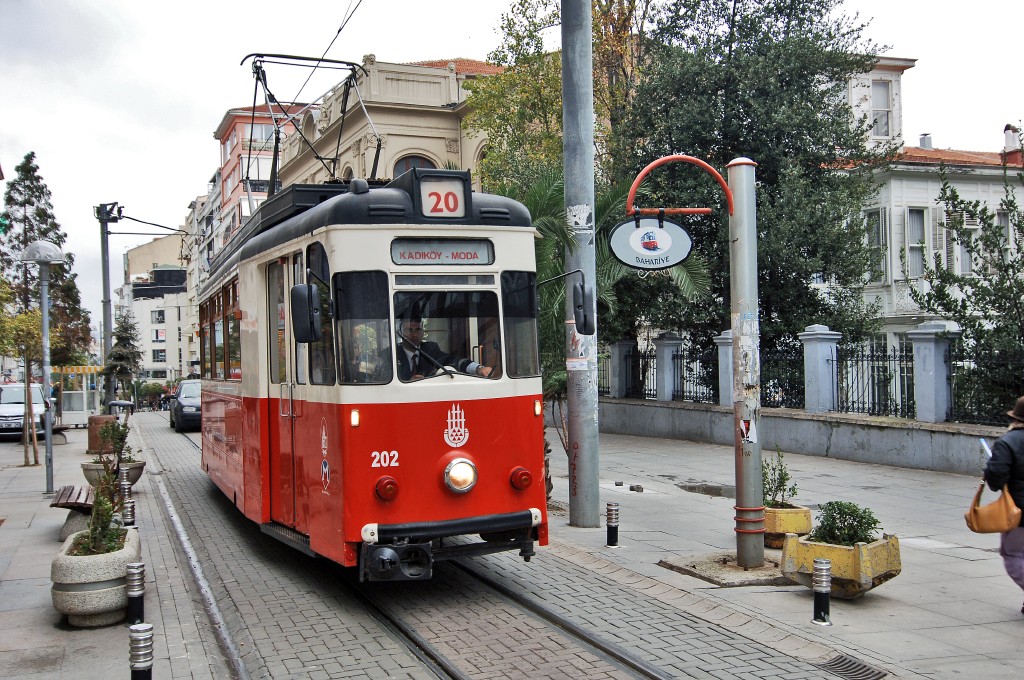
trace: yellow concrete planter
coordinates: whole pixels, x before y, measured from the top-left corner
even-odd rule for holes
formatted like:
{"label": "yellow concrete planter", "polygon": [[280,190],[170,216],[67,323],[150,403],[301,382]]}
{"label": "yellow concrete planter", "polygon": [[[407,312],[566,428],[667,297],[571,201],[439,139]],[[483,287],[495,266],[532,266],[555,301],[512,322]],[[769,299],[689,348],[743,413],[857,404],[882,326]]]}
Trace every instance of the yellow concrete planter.
{"label": "yellow concrete planter", "polygon": [[787,534],[782,548],[781,571],[788,579],[808,587],[812,587],[813,562],[815,558],[825,558],[831,560],[831,596],[843,599],[854,599],[871,589],[897,576],[902,571],[898,538],[893,535],[883,535],[883,539],[870,543],[859,543],[852,547],[812,542],[793,534]]}
{"label": "yellow concrete planter", "polygon": [[812,528],[812,518],[810,508],[795,505],[783,508],[765,507],[765,526],[764,543],[766,547],[778,549],[782,547],[786,534],[792,533],[802,536],[808,534]]}

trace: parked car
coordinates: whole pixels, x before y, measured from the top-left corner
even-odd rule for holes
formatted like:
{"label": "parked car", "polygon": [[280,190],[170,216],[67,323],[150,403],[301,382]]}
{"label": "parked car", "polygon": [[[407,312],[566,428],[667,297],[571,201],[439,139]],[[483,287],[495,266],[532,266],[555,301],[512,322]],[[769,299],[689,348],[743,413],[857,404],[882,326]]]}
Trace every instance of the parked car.
{"label": "parked car", "polygon": [[183,380],[178,385],[175,392],[170,398],[169,417],[169,425],[177,432],[183,432],[186,428],[193,429],[199,429],[201,425],[201,380]]}
{"label": "parked car", "polygon": [[[22,383],[12,383],[10,384],[0,384],[0,433],[20,435],[23,429],[23,422],[26,405],[26,386]],[[45,429],[44,411],[46,407],[43,397],[41,386],[37,384],[31,384],[31,397],[33,405],[33,410],[37,424],[37,431],[41,432]]]}

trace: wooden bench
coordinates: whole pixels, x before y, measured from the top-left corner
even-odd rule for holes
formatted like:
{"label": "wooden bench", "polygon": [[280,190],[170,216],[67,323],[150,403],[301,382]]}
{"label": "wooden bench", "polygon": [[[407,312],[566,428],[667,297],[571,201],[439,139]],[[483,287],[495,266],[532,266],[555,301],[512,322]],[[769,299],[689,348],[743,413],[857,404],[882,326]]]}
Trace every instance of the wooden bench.
{"label": "wooden bench", "polygon": [[94,491],[92,486],[85,485],[79,486],[67,485],[59,488],[55,494],[53,501],[50,503],[50,507],[54,507],[75,510],[87,514],[91,514],[94,500]]}

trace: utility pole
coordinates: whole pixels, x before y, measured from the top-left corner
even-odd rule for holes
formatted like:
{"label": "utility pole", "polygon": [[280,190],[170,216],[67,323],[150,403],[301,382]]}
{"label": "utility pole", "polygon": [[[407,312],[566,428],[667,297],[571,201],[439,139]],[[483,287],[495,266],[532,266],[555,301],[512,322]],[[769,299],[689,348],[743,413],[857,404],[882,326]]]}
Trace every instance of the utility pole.
{"label": "utility pole", "polygon": [[[94,214],[100,223],[101,231],[101,258],[103,293],[102,305],[103,323],[102,335],[103,347],[103,361],[104,367],[109,360],[112,347],[112,319],[109,265],[108,223],[120,221],[122,210],[116,202],[97,205],[94,209]],[[114,399],[115,382],[112,376],[105,375],[104,404],[109,405]]]}
{"label": "utility pole", "polygon": [[[586,285],[596,286],[595,222],[594,213],[594,125],[591,0],[561,0],[562,62],[564,206],[573,235],[573,245],[565,253],[565,271],[581,269]],[[600,527],[597,369],[597,334],[585,335],[578,332],[573,321],[567,321],[566,346],[570,499],[569,503],[570,525],[580,527]],[[566,278],[566,319],[573,319],[573,280]],[[592,296],[584,313],[596,320],[596,304]]]}
{"label": "utility pole", "polygon": [[729,221],[732,336],[733,346],[733,388],[735,445],[737,565],[744,568],[756,568],[764,565],[764,502],[761,481],[761,446],[759,437],[760,415],[759,313],[755,184],[755,163],[747,158],[737,158],[728,164],[728,183],[735,200],[735,209]]}

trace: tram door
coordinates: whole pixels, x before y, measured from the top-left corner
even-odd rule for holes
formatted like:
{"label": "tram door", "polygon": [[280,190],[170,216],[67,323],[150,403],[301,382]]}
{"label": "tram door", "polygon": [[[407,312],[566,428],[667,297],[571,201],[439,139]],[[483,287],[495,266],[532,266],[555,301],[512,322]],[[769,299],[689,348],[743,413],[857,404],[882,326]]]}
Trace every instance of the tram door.
{"label": "tram door", "polygon": [[294,528],[296,524],[296,461],[295,450],[296,412],[296,387],[305,383],[305,345],[294,341],[290,325],[289,292],[293,284],[303,279],[303,257],[300,252],[268,264],[267,274],[268,288],[268,312],[266,316],[269,354],[268,414],[270,455],[269,495],[272,521]]}

